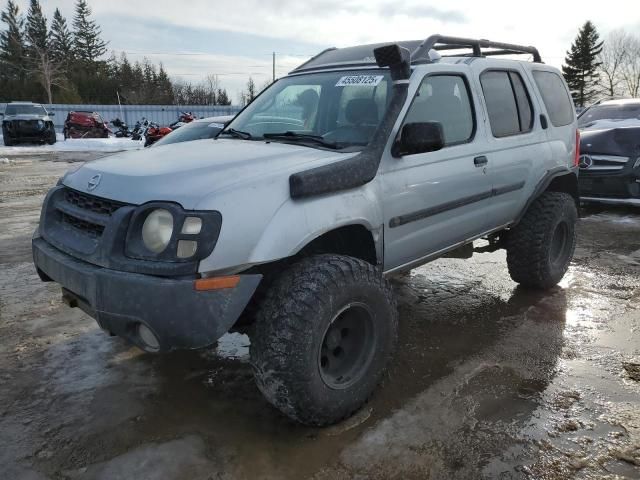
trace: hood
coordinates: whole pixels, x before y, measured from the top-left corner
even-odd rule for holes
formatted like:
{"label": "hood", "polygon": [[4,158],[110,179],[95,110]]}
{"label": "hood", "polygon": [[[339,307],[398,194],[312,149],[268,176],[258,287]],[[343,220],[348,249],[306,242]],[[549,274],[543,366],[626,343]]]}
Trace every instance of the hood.
{"label": "hood", "polygon": [[601,121],[593,122],[599,126],[591,126],[581,130],[580,152],[588,153],[586,152],[630,157],[635,157],[640,156],[640,122],[635,121],[635,126],[618,126],[623,122]]}
{"label": "hood", "polygon": [[15,115],[5,115],[3,118],[8,121],[9,120],[36,120],[51,121],[51,118],[48,116],[39,115],[35,114],[17,114]]}
{"label": "hood", "polygon": [[[71,188],[97,196],[134,204],[140,204],[151,201],[172,201],[180,203],[185,209],[192,209],[203,197],[220,190],[245,186],[253,182],[260,182],[272,177],[281,176],[288,182],[289,175],[310,168],[350,158],[358,153],[341,153],[282,143],[233,139],[203,140],[179,143],[117,154],[90,162],[63,178],[63,184]],[[98,185],[91,190],[87,187],[90,180],[100,174]]]}

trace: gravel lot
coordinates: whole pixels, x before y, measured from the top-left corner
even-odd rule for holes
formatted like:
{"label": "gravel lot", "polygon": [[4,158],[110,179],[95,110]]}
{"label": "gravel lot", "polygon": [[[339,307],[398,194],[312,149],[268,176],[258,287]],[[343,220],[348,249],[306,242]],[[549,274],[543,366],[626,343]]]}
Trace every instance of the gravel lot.
{"label": "gravel lot", "polygon": [[640,478],[640,210],[591,210],[583,212],[575,260],[560,287],[544,294],[517,289],[506,271],[504,252],[477,255],[471,260],[441,259],[393,281],[400,305],[400,349],[382,386],[364,410],[342,424],[324,429],[310,429],[293,424],[265,403],[253,383],[247,360],[247,338],[237,334],[225,336],[215,349],[158,356],[146,354],[101,331],[89,316],[61,304],[59,286],[40,282],[30,261],[30,240],[44,195],[72,161],[86,160],[101,154],[88,152],[8,153],[0,166],[0,479],[219,479],[252,478],[278,479],[423,478],[443,479],[496,478]]}

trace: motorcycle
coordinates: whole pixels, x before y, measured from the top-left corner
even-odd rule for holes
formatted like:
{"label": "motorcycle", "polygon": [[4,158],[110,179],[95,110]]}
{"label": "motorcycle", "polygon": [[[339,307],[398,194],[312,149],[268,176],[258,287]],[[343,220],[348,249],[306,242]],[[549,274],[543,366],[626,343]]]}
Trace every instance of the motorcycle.
{"label": "motorcycle", "polygon": [[131,137],[132,133],[129,129],[126,123],[118,118],[111,120],[111,124],[118,129],[115,132],[115,136],[118,138],[125,138]]}
{"label": "motorcycle", "polygon": [[170,127],[160,127],[160,125],[154,122],[150,122],[144,134],[145,138],[144,148],[150,146],[173,131]]}
{"label": "motorcycle", "polygon": [[169,129],[170,127],[173,131],[174,130],[186,124],[191,122],[197,118],[192,112],[181,112],[177,121],[169,125]]}
{"label": "motorcycle", "polygon": [[149,126],[149,121],[144,117],[137,121],[131,133],[132,140],[139,140],[143,138]]}

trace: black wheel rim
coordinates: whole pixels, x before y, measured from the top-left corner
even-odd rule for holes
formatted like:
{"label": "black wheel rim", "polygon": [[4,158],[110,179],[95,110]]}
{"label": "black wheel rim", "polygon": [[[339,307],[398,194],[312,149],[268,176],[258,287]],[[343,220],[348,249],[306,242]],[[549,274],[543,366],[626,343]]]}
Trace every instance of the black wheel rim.
{"label": "black wheel rim", "polygon": [[552,236],[550,252],[550,261],[552,265],[559,266],[563,264],[567,256],[567,248],[569,241],[569,228],[566,222],[560,222],[556,227]]}
{"label": "black wheel rim", "polygon": [[335,315],[324,334],[318,357],[318,367],[322,379],[327,386],[334,389],[344,389],[349,387],[360,380],[367,371],[372,359],[375,348],[375,335],[373,315],[369,307],[362,303],[352,303],[343,308]]}

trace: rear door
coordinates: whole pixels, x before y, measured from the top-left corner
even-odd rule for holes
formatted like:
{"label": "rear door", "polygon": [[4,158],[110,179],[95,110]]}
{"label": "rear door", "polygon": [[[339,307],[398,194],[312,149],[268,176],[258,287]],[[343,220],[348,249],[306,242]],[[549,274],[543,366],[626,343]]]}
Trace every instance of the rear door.
{"label": "rear door", "polygon": [[496,225],[507,224],[516,218],[535,188],[536,182],[531,174],[535,171],[542,171],[550,156],[550,150],[547,144],[547,137],[539,118],[540,106],[532,92],[532,87],[522,67],[517,62],[500,62],[490,66],[483,62],[475,62],[473,67],[476,73],[488,122],[486,130],[487,150],[486,154],[493,187],[492,209]]}
{"label": "rear door", "polygon": [[435,253],[486,231],[490,224],[491,182],[478,147],[484,134],[476,116],[478,108],[477,99],[471,92],[467,67],[451,65],[451,72],[426,74],[414,94],[397,132],[404,124],[416,122],[440,122],[445,136],[445,147],[439,151],[395,157],[385,153],[381,171],[384,203],[385,233],[385,271],[405,265],[416,264]]}

